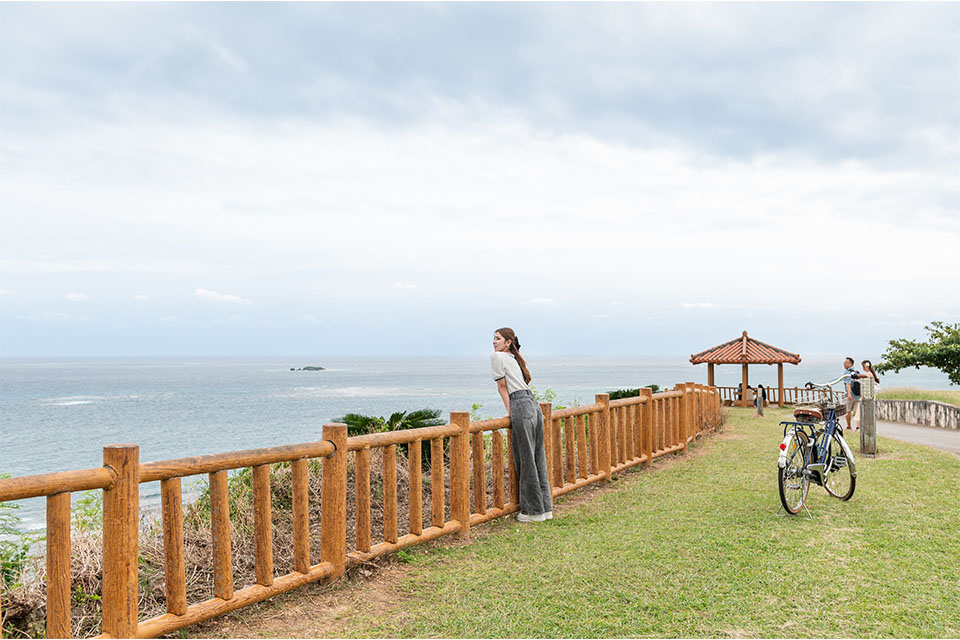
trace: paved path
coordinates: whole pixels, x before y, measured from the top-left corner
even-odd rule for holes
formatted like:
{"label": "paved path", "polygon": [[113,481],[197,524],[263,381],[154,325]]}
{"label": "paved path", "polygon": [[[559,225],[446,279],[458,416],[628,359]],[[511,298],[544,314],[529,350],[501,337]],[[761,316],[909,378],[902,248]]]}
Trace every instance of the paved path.
{"label": "paved path", "polygon": [[877,428],[878,435],[913,443],[939,448],[953,453],[960,456],[960,430],[912,425],[891,422],[877,421]]}

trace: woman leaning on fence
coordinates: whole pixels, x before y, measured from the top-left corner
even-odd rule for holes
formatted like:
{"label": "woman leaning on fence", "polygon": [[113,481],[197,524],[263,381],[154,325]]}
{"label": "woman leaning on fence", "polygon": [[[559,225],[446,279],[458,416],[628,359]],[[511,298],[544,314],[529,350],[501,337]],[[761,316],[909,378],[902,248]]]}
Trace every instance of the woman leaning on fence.
{"label": "woman leaning on fence", "polygon": [[520,344],[514,331],[510,328],[502,328],[495,331],[493,343],[494,352],[491,356],[491,370],[511,423],[513,455],[519,487],[520,512],[517,519],[521,522],[542,521],[552,519],[552,500],[544,444],[544,425],[541,410],[528,385],[531,377],[525,361],[519,352]]}

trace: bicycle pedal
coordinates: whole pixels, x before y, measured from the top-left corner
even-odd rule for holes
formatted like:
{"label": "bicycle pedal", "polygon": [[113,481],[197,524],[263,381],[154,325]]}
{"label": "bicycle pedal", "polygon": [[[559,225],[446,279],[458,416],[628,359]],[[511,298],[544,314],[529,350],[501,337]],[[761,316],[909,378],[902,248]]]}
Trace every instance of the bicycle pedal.
{"label": "bicycle pedal", "polygon": [[811,463],[807,465],[807,471],[811,472],[822,473],[826,464],[818,462],[819,463]]}

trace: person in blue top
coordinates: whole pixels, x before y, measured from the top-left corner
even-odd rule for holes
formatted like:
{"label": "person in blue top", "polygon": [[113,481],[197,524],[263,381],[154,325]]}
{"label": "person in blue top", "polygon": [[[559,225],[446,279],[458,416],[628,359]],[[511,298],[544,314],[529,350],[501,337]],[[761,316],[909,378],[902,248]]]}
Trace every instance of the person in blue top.
{"label": "person in blue top", "polygon": [[494,352],[490,357],[492,376],[496,383],[511,423],[511,442],[513,450],[514,464],[518,480],[520,511],[517,518],[520,522],[537,522],[552,519],[552,498],[545,453],[543,414],[528,385],[531,377],[525,361],[519,352],[520,344],[514,331],[510,328],[502,328],[495,331],[493,342]]}

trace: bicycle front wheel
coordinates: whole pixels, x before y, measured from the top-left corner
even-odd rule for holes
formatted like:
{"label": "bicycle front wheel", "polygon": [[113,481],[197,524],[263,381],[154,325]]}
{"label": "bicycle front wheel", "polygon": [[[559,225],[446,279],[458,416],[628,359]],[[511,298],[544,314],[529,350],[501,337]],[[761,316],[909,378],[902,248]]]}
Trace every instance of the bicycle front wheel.
{"label": "bicycle front wheel", "polygon": [[841,500],[850,500],[855,490],[856,479],[852,474],[852,469],[840,442],[841,434],[835,431],[830,440],[829,449],[826,459],[826,466],[824,472],[825,479],[824,486],[828,493]]}
{"label": "bicycle front wheel", "polygon": [[791,440],[786,452],[787,462],[784,467],[778,469],[778,485],[780,498],[783,508],[790,514],[798,514],[803,507],[809,488],[809,478],[803,472],[809,448],[808,439],[805,433],[797,430]]}

